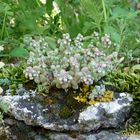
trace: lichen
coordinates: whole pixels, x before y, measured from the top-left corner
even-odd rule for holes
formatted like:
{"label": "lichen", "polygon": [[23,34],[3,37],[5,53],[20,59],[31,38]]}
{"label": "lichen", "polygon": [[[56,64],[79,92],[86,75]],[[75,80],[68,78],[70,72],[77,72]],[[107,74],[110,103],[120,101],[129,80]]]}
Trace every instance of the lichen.
{"label": "lichen", "polygon": [[105,86],[101,85],[102,86],[95,86],[95,88],[92,87],[94,86],[90,86],[84,85],[82,90],[82,87],[81,89],[81,93],[79,93],[79,95],[73,98],[79,102],[85,103],[91,105],[95,105],[96,103],[103,102],[108,102],[112,101],[114,93],[113,91],[107,90],[106,91]]}
{"label": "lichen", "polygon": [[111,102],[113,98],[113,94],[114,96],[113,91],[106,90],[108,91],[105,91],[103,95],[99,97],[98,97],[95,99],[93,100],[92,98],[88,103],[91,105],[95,105],[96,103],[103,102]]}

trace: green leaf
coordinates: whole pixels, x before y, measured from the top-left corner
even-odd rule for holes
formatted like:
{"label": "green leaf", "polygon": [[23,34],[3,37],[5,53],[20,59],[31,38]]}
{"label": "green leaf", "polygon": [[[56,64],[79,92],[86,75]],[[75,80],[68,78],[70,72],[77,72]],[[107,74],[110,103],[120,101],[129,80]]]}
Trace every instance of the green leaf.
{"label": "green leaf", "polygon": [[45,39],[49,46],[49,48],[54,49],[56,48],[56,43],[55,39],[50,37],[46,37]]}
{"label": "green leaf", "polygon": [[130,10],[123,8],[119,7],[115,7],[112,13],[112,17],[115,18],[121,17],[122,18],[131,19],[136,17],[137,15],[135,11],[134,10]]}
{"label": "green leaf", "polygon": [[86,16],[90,17],[92,19],[97,23],[100,23],[102,18],[103,18],[102,8],[101,3],[101,1],[87,0],[81,0],[81,8],[84,14],[86,14]]}
{"label": "green leaf", "polygon": [[24,57],[28,56],[28,52],[25,48],[19,47],[20,48],[16,48],[11,51],[9,55],[12,56],[17,57],[21,57],[26,58]]}
{"label": "green leaf", "polygon": [[2,110],[2,111],[6,113],[8,111],[9,107],[8,103],[6,102],[0,101],[0,107]]}
{"label": "green leaf", "polygon": [[90,30],[94,28],[95,27],[93,22],[86,22],[85,21],[84,26],[82,30],[84,34],[88,32],[88,30]]}
{"label": "green leaf", "polygon": [[140,70],[140,64],[136,64],[138,65],[134,65],[132,68],[133,71],[138,70]]}
{"label": "green leaf", "polygon": [[46,4],[46,7],[48,15],[52,15],[51,14],[53,7],[53,1],[55,0],[48,0]]}
{"label": "green leaf", "polygon": [[9,11],[11,9],[9,5],[5,3],[1,3],[3,4],[0,4],[0,13],[3,13]]}
{"label": "green leaf", "polygon": [[64,6],[64,4],[65,4],[63,0],[54,0],[58,5],[60,7]]}
{"label": "green leaf", "polygon": [[106,26],[104,30],[104,31],[106,34],[110,34],[112,39],[117,43],[120,43],[121,39],[121,37],[119,33],[118,34],[117,29],[111,26]]}
{"label": "green leaf", "polygon": [[10,84],[10,80],[6,78],[2,79],[1,77],[0,79],[0,85],[9,85]]}
{"label": "green leaf", "polygon": [[105,85],[114,86],[114,84],[110,82],[103,82]]}

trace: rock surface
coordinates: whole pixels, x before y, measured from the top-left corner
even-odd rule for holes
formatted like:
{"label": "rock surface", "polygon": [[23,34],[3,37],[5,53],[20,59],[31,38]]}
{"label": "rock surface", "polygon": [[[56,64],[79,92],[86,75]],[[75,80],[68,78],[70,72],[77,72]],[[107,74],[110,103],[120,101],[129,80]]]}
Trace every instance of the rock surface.
{"label": "rock surface", "polygon": [[53,130],[61,132],[62,131],[67,131],[88,132],[93,131],[104,128],[104,129],[109,128],[117,128],[129,117],[130,109],[130,105],[132,101],[132,97],[129,94],[125,93],[119,93],[115,95],[113,101],[104,103],[99,103],[94,106],[90,106],[88,107],[79,114],[77,118],[71,117],[73,118],[65,119],[61,119],[58,113],[59,108],[59,104],[45,105],[40,102],[37,101],[34,95],[35,94],[27,93],[23,94],[25,95],[19,96],[21,95],[7,96],[2,96],[0,97],[0,101],[7,102],[9,105],[9,114],[15,118],[15,119],[24,121],[27,125],[35,126],[39,126],[48,130]]}
{"label": "rock surface", "polygon": [[53,140],[127,140],[127,137],[124,137],[118,134],[106,131],[102,131],[96,134],[90,134],[86,135],[82,134],[79,135],[75,138],[70,137],[69,135],[63,134],[55,134],[51,135],[50,139]]}
{"label": "rock surface", "polygon": [[[6,131],[4,136],[4,132],[2,138],[0,134],[0,139],[3,140],[140,140],[140,137],[136,136],[123,136],[117,131],[109,130],[107,131],[103,130],[96,133],[91,132],[89,133],[83,134],[79,132],[75,133],[75,132],[68,133],[56,132],[44,130],[40,128],[37,128],[26,125],[22,122],[9,118],[7,118],[3,121],[5,121]],[[6,126],[8,125],[9,127]]]}
{"label": "rock surface", "polygon": [[129,116],[130,110],[130,104],[132,100],[131,96],[128,94],[124,93],[120,93],[118,98],[114,99],[115,100],[111,102],[99,103],[95,104],[97,105],[87,107],[84,111],[79,114],[79,117],[78,122],[83,125],[84,129],[85,130],[90,131],[91,129],[96,130],[101,127],[104,128],[117,128],[119,127],[121,123],[125,122],[126,118]]}

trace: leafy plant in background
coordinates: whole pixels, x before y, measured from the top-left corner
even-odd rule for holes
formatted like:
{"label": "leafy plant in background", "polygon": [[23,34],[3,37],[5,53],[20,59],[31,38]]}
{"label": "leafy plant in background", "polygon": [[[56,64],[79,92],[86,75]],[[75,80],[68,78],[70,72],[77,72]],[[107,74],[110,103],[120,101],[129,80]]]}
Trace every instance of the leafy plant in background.
{"label": "leafy plant in background", "polygon": [[55,0],[48,0],[46,4],[42,4],[39,0],[27,1],[29,0],[19,0],[13,1],[9,0],[5,0],[0,2],[1,4],[1,9],[0,13],[1,17],[0,26],[2,27],[1,30],[1,39],[12,36],[17,38],[18,40],[19,36],[22,36],[26,34],[35,34],[54,35],[59,34],[58,31],[61,32],[60,28],[59,27],[60,23],[59,22],[59,15],[55,9],[53,2]]}
{"label": "leafy plant in background", "polygon": [[[4,0],[6,1],[2,1],[1,4],[2,8],[1,9],[1,19],[5,15],[4,19],[2,20],[3,24],[3,29],[5,32],[6,33],[7,31],[7,35],[6,34],[2,34],[1,37],[2,38],[5,36],[7,36],[7,37],[12,34],[14,36],[20,36],[22,35],[30,32],[31,34],[34,31],[38,32],[42,29],[37,26],[37,22],[35,21],[39,20],[39,18],[45,14],[45,9],[44,5],[39,5],[38,0],[36,1],[29,1],[23,0],[24,1],[19,0],[15,1]],[[38,31],[38,27],[39,29]]]}
{"label": "leafy plant in background", "polygon": [[39,34],[43,35],[56,36],[61,34],[60,21],[60,17],[55,8],[53,5],[53,0],[49,0],[46,4],[43,4],[38,0],[29,1],[25,0],[18,0],[14,1],[8,0],[0,1],[0,45],[4,45],[5,49],[5,51],[4,52],[0,54],[1,57],[7,57],[5,58],[12,57],[25,58],[28,54],[26,48],[22,48],[22,37],[26,34],[30,34],[35,35],[35,34],[39,35]]}
{"label": "leafy plant in background", "polygon": [[[6,57],[8,58],[9,56],[20,57],[25,57],[27,55],[27,51],[24,48],[20,47],[20,39],[19,41],[20,36],[24,33],[21,33],[21,29],[20,29],[22,25],[21,26],[18,20],[20,18],[22,18],[21,21],[24,22],[25,18],[27,19],[25,16],[23,19],[23,9],[21,9],[20,4],[18,1],[11,1],[7,0],[5,1],[1,1],[0,4],[1,8],[0,13],[0,31],[1,29],[0,33],[1,39],[0,44],[5,46],[5,50],[4,52],[0,54],[1,57]],[[24,27],[27,28],[27,25],[25,24],[24,23]],[[17,14],[21,14],[19,15],[17,17]],[[30,23],[27,24],[29,25]]]}
{"label": "leafy plant in background", "polygon": [[[91,29],[96,30],[100,33],[102,33],[101,25],[105,20],[106,22],[106,15],[105,13],[105,18],[104,15],[104,1],[100,0],[99,1],[89,0],[82,0],[80,4],[81,8],[81,12],[83,16],[84,15],[86,18],[86,22],[84,24],[83,32],[86,33],[91,32]],[[106,13],[106,10],[105,12]]]}
{"label": "leafy plant in background", "polygon": [[[117,1],[111,0],[110,1],[106,0],[101,0],[97,1],[93,0],[78,0],[70,1],[56,0],[55,2],[57,3],[59,8],[60,8],[60,15],[62,19],[63,30],[70,33],[71,37],[75,37],[78,33],[80,33],[84,35],[88,35],[93,31],[91,30],[95,30],[102,34],[110,34],[112,39],[118,44],[119,44],[119,47],[116,47],[116,51],[120,52],[120,56],[121,55],[125,56],[125,61],[124,65],[129,65],[133,59],[135,59],[139,57],[140,48],[139,47],[139,32],[138,32],[140,28],[139,26],[140,22],[139,17],[139,12],[135,7],[137,1],[130,1],[126,0],[122,1],[118,0]],[[138,39],[136,42],[136,38]]]}
{"label": "leafy plant in background", "polygon": [[82,33],[82,29],[85,21],[85,17],[81,14],[80,6],[80,2],[82,1],[78,0],[67,0],[69,1],[61,0],[54,0],[58,6],[59,10],[60,8],[60,13],[59,15],[61,19],[62,24],[62,28],[63,32],[67,32],[69,33],[71,37],[77,37],[75,36],[79,33]]}
{"label": "leafy plant in background", "polygon": [[[140,21],[139,18],[139,11],[136,10],[133,3],[126,0],[125,1],[121,1],[117,0],[118,1],[110,0],[111,1],[103,0],[98,1],[90,0],[84,0],[80,1],[80,6],[79,10],[78,15],[82,15],[83,19],[81,22],[82,22],[83,28],[81,28],[83,34],[89,34],[91,31],[91,29],[98,31],[101,33],[106,33],[111,35],[111,38],[121,47],[116,47],[116,51],[120,52],[121,55],[125,55],[125,65],[128,65],[134,58],[138,58],[140,50],[138,46],[139,46],[139,42],[140,41],[136,42],[136,38],[139,38],[138,34]],[[79,17],[79,21],[80,23],[80,19]]]}
{"label": "leafy plant in background", "polygon": [[108,25],[104,27],[105,32],[110,33],[113,37],[116,42],[120,44],[120,53],[126,54],[125,55],[127,65],[129,64],[128,62],[132,61],[133,57],[139,57],[139,56],[138,52],[140,51],[138,46],[140,45],[136,42],[136,38],[138,37],[139,23],[140,22],[139,17],[139,11],[136,11],[132,4],[127,1],[121,1],[117,3],[118,7],[115,7],[115,1],[114,3],[111,7],[110,5],[111,12],[111,16],[110,16]]}

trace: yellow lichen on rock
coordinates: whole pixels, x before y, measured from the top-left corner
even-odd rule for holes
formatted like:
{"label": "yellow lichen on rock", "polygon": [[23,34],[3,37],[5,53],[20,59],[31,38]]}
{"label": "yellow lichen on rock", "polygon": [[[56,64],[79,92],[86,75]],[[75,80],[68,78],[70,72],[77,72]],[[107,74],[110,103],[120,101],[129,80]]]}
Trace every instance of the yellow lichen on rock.
{"label": "yellow lichen on rock", "polygon": [[80,89],[81,93],[79,93],[79,95],[73,98],[79,102],[85,103],[91,105],[95,105],[97,103],[104,102],[108,102],[112,101],[114,93],[112,92],[114,91],[107,90],[103,93],[104,94],[100,96],[95,98],[96,99],[90,99],[89,96],[91,92],[94,88],[93,86],[83,85],[82,89],[81,87]]}

